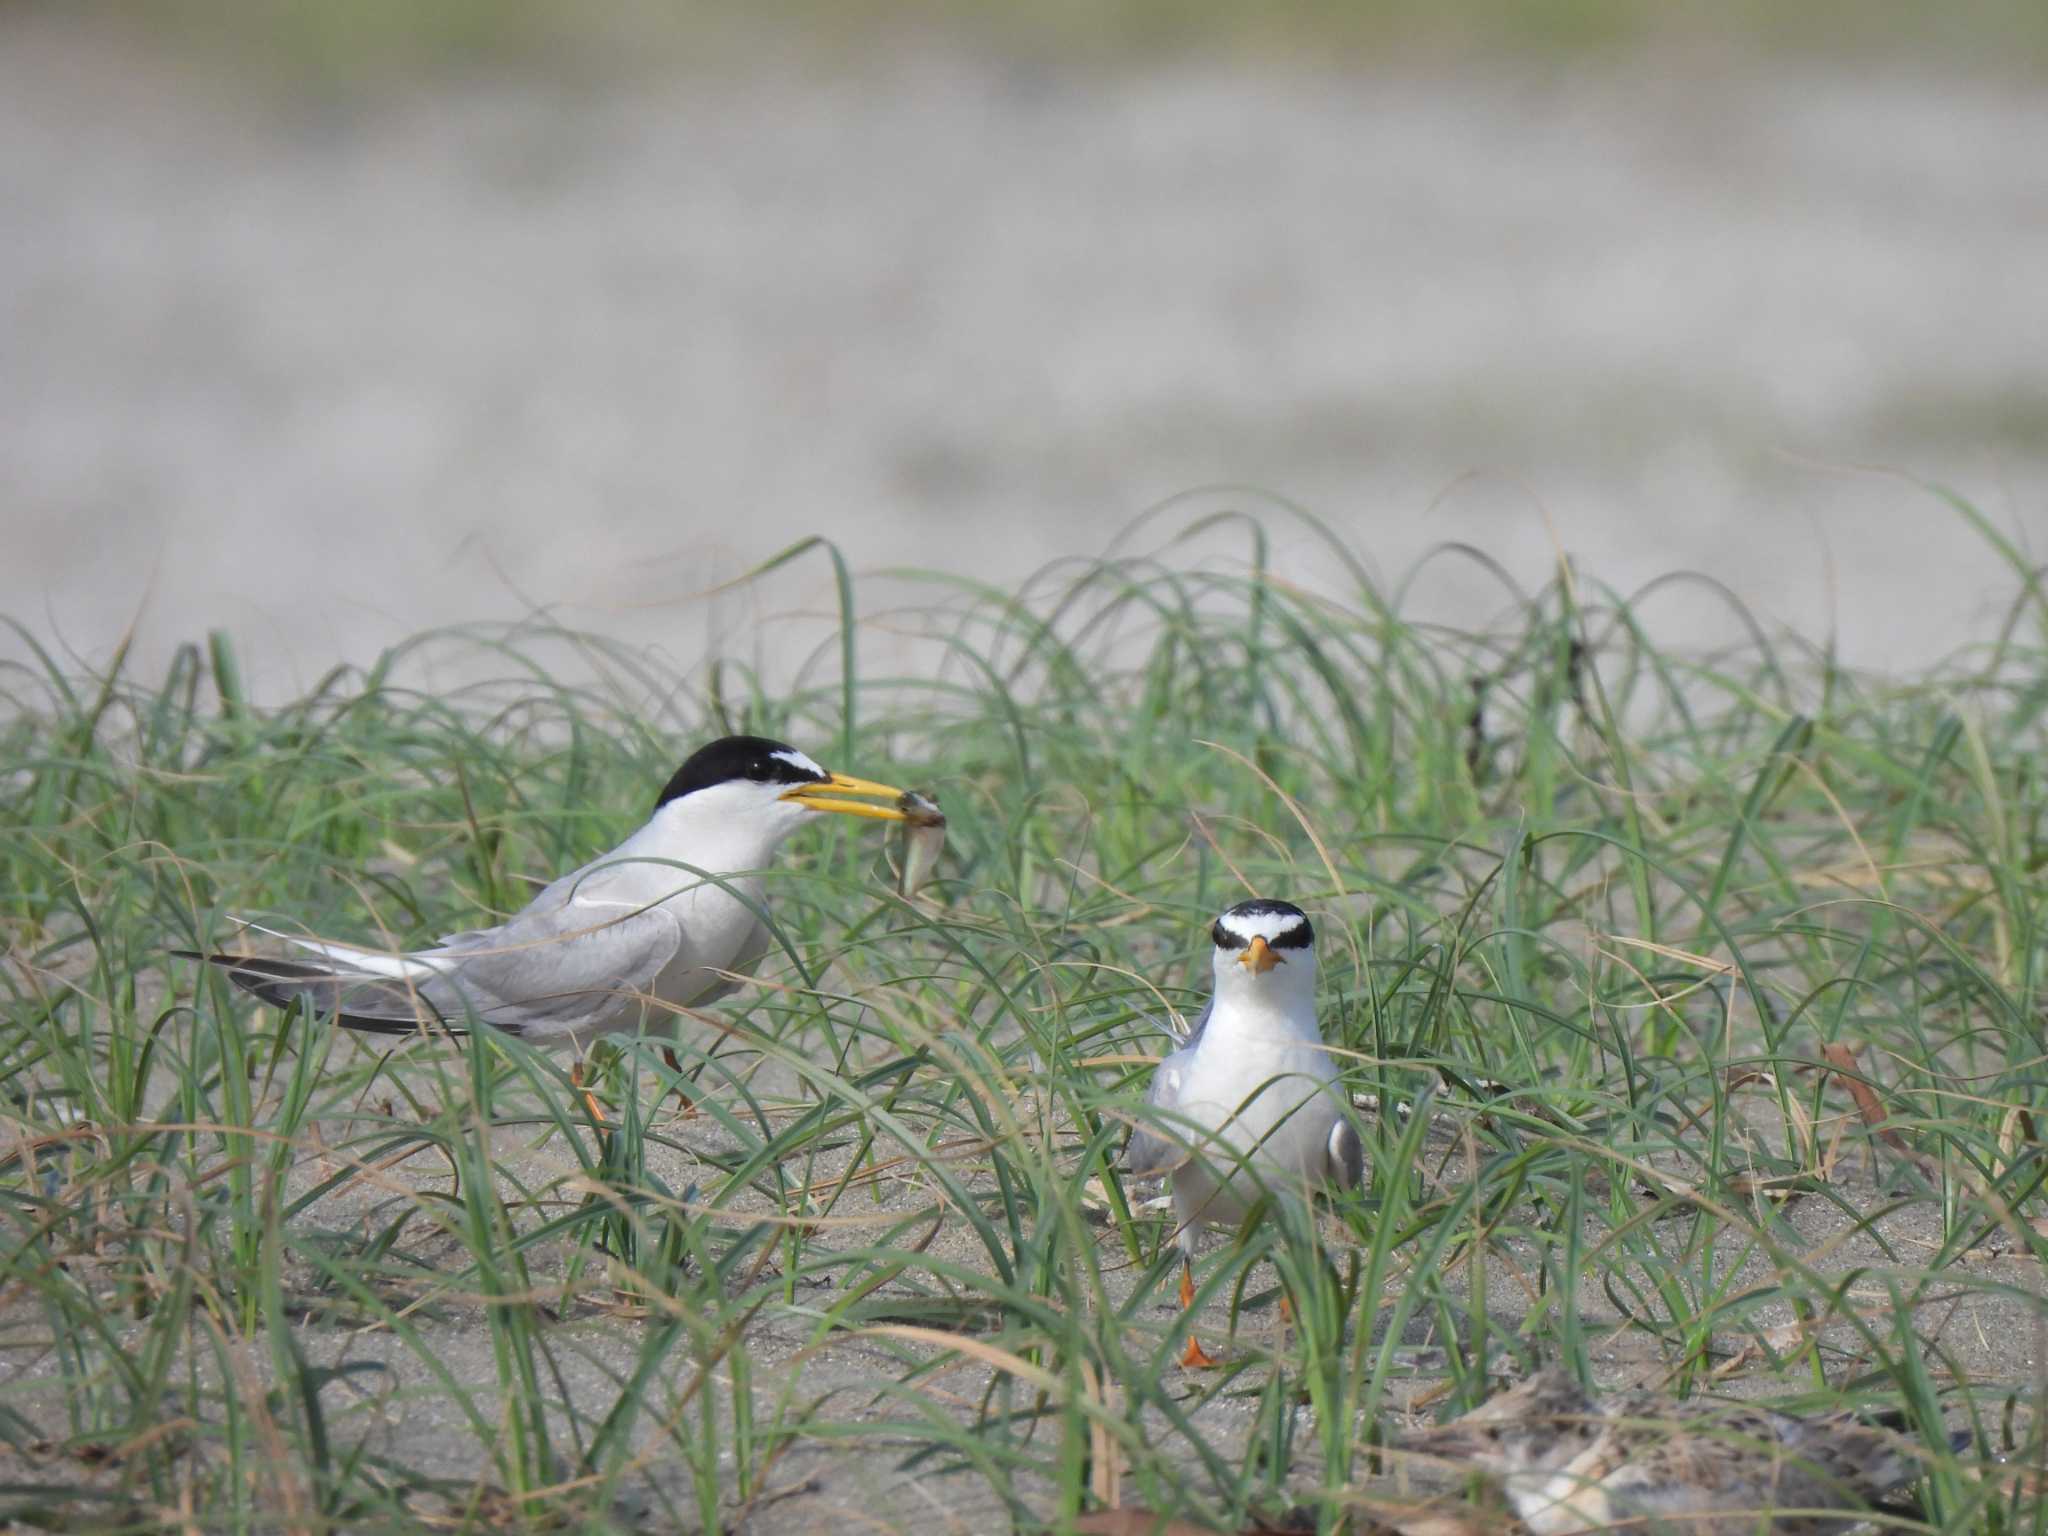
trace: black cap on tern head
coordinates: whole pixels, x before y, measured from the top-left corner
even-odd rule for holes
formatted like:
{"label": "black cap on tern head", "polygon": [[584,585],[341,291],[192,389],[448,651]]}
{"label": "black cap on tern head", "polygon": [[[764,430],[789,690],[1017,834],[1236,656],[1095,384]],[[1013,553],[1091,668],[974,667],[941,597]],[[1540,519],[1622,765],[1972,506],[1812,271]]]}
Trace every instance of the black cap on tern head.
{"label": "black cap on tern head", "polygon": [[1212,940],[1216,947],[1227,950],[1246,948],[1255,931],[1265,933],[1270,947],[1276,950],[1305,949],[1314,942],[1313,928],[1305,912],[1289,902],[1267,898],[1255,898],[1234,905],[1218,917],[1212,929]]}
{"label": "black cap on tern head", "polygon": [[782,742],[763,737],[739,735],[725,737],[705,745],[686,759],[664,787],[656,804],[657,811],[674,800],[719,784],[736,781],[790,786],[827,781],[829,774],[802,752]]}

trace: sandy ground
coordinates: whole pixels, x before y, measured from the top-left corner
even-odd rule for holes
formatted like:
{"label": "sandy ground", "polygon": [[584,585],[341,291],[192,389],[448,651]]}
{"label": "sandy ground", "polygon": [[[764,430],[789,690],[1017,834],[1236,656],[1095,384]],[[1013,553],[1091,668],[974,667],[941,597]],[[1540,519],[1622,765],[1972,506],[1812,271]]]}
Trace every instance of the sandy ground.
{"label": "sandy ground", "polygon": [[[145,671],[210,626],[238,632],[259,686],[276,694],[437,621],[549,610],[680,659],[759,646],[741,601],[700,595],[800,535],[829,532],[862,570],[911,561],[1009,581],[1050,556],[1101,551],[1113,530],[1164,498],[1223,481],[1293,498],[1339,526],[1391,582],[1441,541],[1472,540],[1528,585],[1547,577],[1556,541],[1624,590],[1677,567],[1701,570],[1865,664],[1918,666],[1984,626],[2013,587],[1987,550],[1921,489],[1867,465],[1945,478],[2048,556],[2048,98],[2025,82],[1669,58],[1618,69],[1323,74],[1272,67],[1057,71],[921,48],[914,38],[832,66],[766,58],[656,78],[572,82],[472,73],[344,98],[189,57],[56,4],[0,8],[0,520],[0,609],[98,662],[138,614]],[[1504,598],[1466,565],[1437,561],[1407,598],[1411,611],[1470,620]],[[1667,588],[1649,614],[1666,636],[1728,630],[1709,601]],[[826,588],[816,567],[762,599],[771,609],[812,603]],[[1316,574],[1311,546],[1282,528],[1283,568]]]}
{"label": "sandy ground", "polygon": [[[980,1532],[1008,1528],[1008,1513],[981,1474],[914,1458],[922,1443],[898,1428],[924,1408],[969,1423],[986,1410],[992,1372],[971,1358],[934,1375],[912,1377],[908,1362],[939,1353],[928,1345],[839,1333],[822,1342],[813,1321],[841,1299],[842,1276],[811,1274],[793,1282],[793,1304],[761,1312],[742,1338],[757,1423],[807,1403],[819,1405],[750,1503],[724,1502],[728,1528],[768,1536],[822,1529]],[[339,1372],[322,1390],[331,1435],[417,1477],[490,1481],[487,1457],[437,1374],[410,1347],[295,1258],[284,1276],[299,1349],[311,1364]],[[2006,1394],[2030,1403],[2044,1373],[2048,1325],[2039,1263],[1996,1234],[1945,1270],[1914,1315],[1934,1379],[1969,1384],[1989,1423]],[[1884,1277],[1922,1270],[1942,1240],[1932,1201],[1899,1202],[1899,1175],[1853,1147],[1834,1163],[1829,1187],[1788,1203],[1795,1258],[1823,1276],[1850,1277],[1845,1304],[1888,1336],[1893,1301]],[[529,1253],[530,1277],[553,1320],[543,1327],[556,1390],[588,1427],[609,1412],[651,1326],[590,1269],[571,1285],[560,1244]],[[493,1415],[494,1341],[478,1307],[440,1290],[469,1259],[425,1216],[394,1255],[420,1266],[417,1284],[390,1291],[446,1376],[476,1391],[486,1418]],[[1258,1395],[1278,1335],[1263,1270],[1245,1288],[1253,1301],[1228,1344],[1221,1307],[1206,1316],[1205,1341],[1250,1367],[1236,1377],[1177,1371],[1174,1392],[1202,1440],[1228,1460],[1241,1457],[1258,1426]],[[1651,1328],[1631,1327],[1616,1304],[1631,1292],[1653,1312],[1655,1283],[1626,1264],[1596,1268],[1574,1301],[1598,1377],[1609,1386],[1663,1385],[1676,1361]],[[321,1197],[294,1221],[299,1233],[346,1245],[371,1240],[409,1203],[451,1192],[445,1161],[426,1153]],[[689,1473],[656,1428],[694,1369],[687,1346],[641,1400],[641,1464],[621,1481],[615,1517],[642,1530],[682,1529],[666,1511],[691,1505]],[[1770,1398],[1794,1389],[1766,1360],[1795,1350],[1801,1322],[1788,1303],[1742,1309],[1704,1337],[1719,1392]],[[807,1260],[878,1239],[876,1221],[944,1207],[943,1191],[912,1167],[845,1204],[806,1241]],[[542,1200],[576,1200],[579,1157],[527,1122],[492,1133],[501,1188]],[[1398,1345],[1393,1383],[1378,1426],[1386,1440],[1427,1421],[1447,1363],[1434,1321],[1419,1315]],[[13,1307],[0,1328],[9,1341],[9,1406],[62,1437],[57,1357],[32,1347],[40,1314]],[[1529,1289],[1543,1262],[1527,1242],[1507,1237],[1487,1264],[1487,1310],[1498,1349],[1555,1303]],[[657,1108],[659,1140],[649,1163],[673,1191],[719,1178],[711,1158],[730,1144],[715,1123]],[[1716,1239],[1713,1292],[1691,1297],[1705,1311],[1779,1279],[1771,1261],[1725,1226]],[[867,1295],[865,1323],[906,1322],[946,1330],[930,1281],[913,1274]],[[1425,1178],[1446,1191],[1468,1179],[1457,1117],[1444,1114],[1424,1141]],[[1444,1469],[1393,1461],[1366,1490],[1379,1498],[1414,1498],[1452,1485]],[[1730,1166],[1740,1166],[1744,1141],[1775,1142],[1770,1096],[1741,1093],[1732,1106]],[[987,1274],[990,1259],[956,1212],[938,1221],[931,1259]],[[1871,1365],[1866,1346],[1840,1317],[1820,1337],[1830,1380],[1844,1383]],[[1183,1437],[1156,1413],[1145,1420],[1146,1437],[1200,1486],[1207,1476]],[[1313,1410],[1297,1408],[1292,1483],[1306,1493],[1316,1485],[1317,1449]],[[1689,1207],[1677,1201],[1654,1218],[1665,1253],[1681,1253],[1699,1239]],[[1106,1226],[1098,1230],[1110,1301],[1122,1305],[1136,1280]],[[348,1157],[308,1151],[290,1175],[295,1196],[350,1165]],[[1142,1317],[1163,1332],[1174,1317],[1170,1283]],[[350,1146],[351,1123],[332,1119],[316,1128],[322,1146]],[[252,1381],[272,1375],[260,1340],[242,1355]],[[1020,1476],[1018,1494],[1041,1510],[1051,1507],[1048,1489]],[[191,1367],[203,1381],[218,1380],[218,1355],[197,1350]],[[413,1503],[422,1517],[460,1508],[423,1493]],[[729,1359],[712,1368],[720,1392],[735,1389]],[[1690,1289],[1703,1267],[1688,1253],[1678,1283]],[[827,1154],[814,1176],[836,1178],[846,1159]],[[773,1206],[747,1194],[732,1209],[766,1215]],[[1381,1297],[1376,1331],[1401,1283],[1397,1272]],[[993,1200],[993,1182],[968,1168],[970,1187]],[[1588,1245],[1607,1239],[1605,1224],[1589,1218]],[[1647,1208],[1651,1191],[1635,1186],[1632,1201]],[[430,1103],[430,1082],[406,1069]],[[516,1093],[499,1114],[517,1120]]]}

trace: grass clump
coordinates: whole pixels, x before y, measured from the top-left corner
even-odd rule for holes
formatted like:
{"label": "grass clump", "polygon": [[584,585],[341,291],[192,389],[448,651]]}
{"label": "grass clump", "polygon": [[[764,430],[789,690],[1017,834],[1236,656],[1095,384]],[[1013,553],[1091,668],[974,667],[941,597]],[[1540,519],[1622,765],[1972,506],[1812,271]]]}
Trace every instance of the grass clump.
{"label": "grass clump", "polygon": [[[1903,1407],[1928,1469],[1912,1524],[2038,1533],[2048,1077],[2042,1072],[2048,600],[2017,558],[2010,623],[1914,679],[1869,680],[1764,632],[1712,655],[1653,637],[1654,592],[1631,601],[1571,572],[1469,632],[1410,622],[1334,537],[1319,593],[1272,578],[1256,523],[1229,574],[1173,557],[1059,565],[1012,593],[933,573],[893,573],[909,600],[871,613],[838,562],[839,624],[816,662],[779,687],[722,668],[680,677],[595,639],[527,628],[435,634],[278,708],[243,698],[227,639],[181,651],[162,680],[17,667],[0,718],[0,905],[9,942],[0,1033],[0,1518],[82,1529],[807,1529],[851,1507],[884,1522],[1055,1525],[1118,1504],[1234,1529],[1281,1514],[1333,1531],[1412,1488],[1392,1442],[1409,1413],[1482,1395],[1489,1370],[1542,1357],[1693,1390]],[[765,731],[941,795],[954,830],[938,883],[917,899],[896,894],[886,844],[851,827],[807,833],[770,882],[778,942],[759,979],[681,1046],[695,1114],[651,1041],[601,1052],[608,1119],[592,1120],[559,1059],[508,1039],[365,1041],[243,1001],[164,953],[220,941],[232,913],[406,945],[474,922],[629,831],[690,741],[730,728]],[[1251,890],[1303,904],[1321,934],[1324,1024],[1363,1111],[1371,1178],[1312,1224],[1282,1204],[1201,1261],[1205,1335],[1231,1334],[1225,1370],[1182,1374],[1166,1220],[1112,1166],[1170,1014],[1200,1003],[1210,917]],[[858,671],[867,626],[910,637],[919,663],[896,677]],[[428,651],[482,680],[435,696],[408,684]]]}

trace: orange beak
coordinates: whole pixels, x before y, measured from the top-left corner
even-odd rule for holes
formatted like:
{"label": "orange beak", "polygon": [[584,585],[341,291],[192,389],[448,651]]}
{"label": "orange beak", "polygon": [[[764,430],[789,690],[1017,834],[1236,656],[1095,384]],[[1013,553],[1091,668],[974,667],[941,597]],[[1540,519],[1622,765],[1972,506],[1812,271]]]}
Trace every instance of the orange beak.
{"label": "orange beak", "polygon": [[1250,942],[1239,958],[1239,963],[1256,974],[1264,974],[1281,963],[1281,959],[1262,936],[1255,936]]}

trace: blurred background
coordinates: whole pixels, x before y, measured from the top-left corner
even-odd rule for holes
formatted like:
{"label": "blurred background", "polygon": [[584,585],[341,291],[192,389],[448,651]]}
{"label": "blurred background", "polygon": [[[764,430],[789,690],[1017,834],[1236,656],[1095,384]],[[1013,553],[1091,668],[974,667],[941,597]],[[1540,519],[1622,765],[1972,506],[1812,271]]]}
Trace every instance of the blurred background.
{"label": "blurred background", "polygon": [[[278,697],[429,625],[540,613],[692,660],[715,648],[774,649],[752,616],[825,607],[830,579],[816,562],[746,594],[705,595],[807,533],[832,537],[859,572],[935,566],[1011,585],[1051,558],[1101,553],[1145,511],[1171,503],[1117,547],[1155,547],[1206,509],[1268,508],[1283,575],[1320,579],[1311,541],[1278,508],[1293,503],[1340,529],[1416,616],[1478,623],[1508,599],[1472,562],[1423,557],[1466,540],[1533,588],[1563,550],[1622,591],[1676,569],[1702,572],[1862,667],[1913,669],[1994,628],[2014,587],[1995,550],[1925,482],[1965,497],[2036,562],[2048,551],[2048,6],[2026,3],[1517,0],[1192,0],[797,0],[585,6],[570,0],[0,0],[0,610],[78,664],[104,664],[132,625],[144,669],[213,627],[239,636],[255,688]],[[1727,616],[1660,596],[1650,616],[1668,643]]]}

